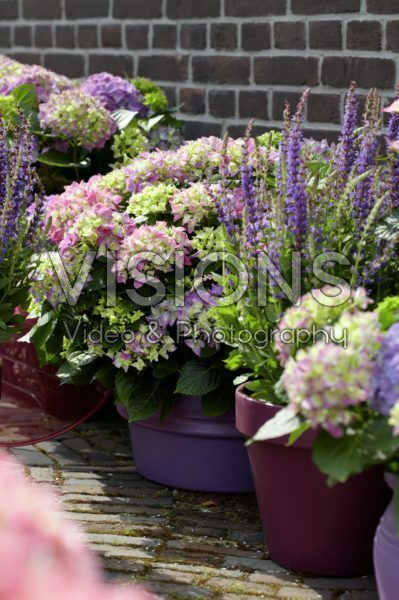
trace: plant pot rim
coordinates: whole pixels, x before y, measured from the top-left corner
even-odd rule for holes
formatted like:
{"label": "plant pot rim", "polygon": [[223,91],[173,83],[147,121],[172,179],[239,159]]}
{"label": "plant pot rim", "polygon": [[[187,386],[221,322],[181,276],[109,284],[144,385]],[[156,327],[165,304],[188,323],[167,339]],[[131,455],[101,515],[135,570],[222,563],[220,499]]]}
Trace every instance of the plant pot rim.
{"label": "plant pot rim", "polygon": [[[236,390],[236,421],[237,429],[246,437],[251,439],[264,423],[274,417],[284,406],[258,400],[251,397],[244,391],[245,387],[245,383],[239,386]],[[292,446],[291,448],[311,450],[318,434],[318,430],[308,429]],[[272,444],[280,446],[286,446],[290,437],[287,435],[256,443],[258,444]]]}
{"label": "plant pot rim", "polygon": [[384,477],[387,484],[394,491],[396,487],[399,479],[398,475],[390,472],[386,470]]}

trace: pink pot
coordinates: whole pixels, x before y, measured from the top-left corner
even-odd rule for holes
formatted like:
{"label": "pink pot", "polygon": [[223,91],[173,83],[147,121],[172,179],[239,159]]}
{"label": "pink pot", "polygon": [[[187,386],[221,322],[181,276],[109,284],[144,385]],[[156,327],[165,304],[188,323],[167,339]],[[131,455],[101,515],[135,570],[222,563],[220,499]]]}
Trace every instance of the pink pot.
{"label": "pink pot", "polygon": [[[287,436],[256,443],[247,447],[253,475],[266,543],[275,562],[291,570],[326,576],[359,576],[372,572],[372,549],[374,533],[379,520],[389,501],[390,492],[384,481],[382,469],[375,468],[331,488],[327,485],[325,476],[321,474],[312,461],[312,447],[317,433],[309,430],[294,445],[287,447]],[[261,426],[282,408],[252,399],[244,393],[244,385],[236,391],[236,422],[238,430],[248,438],[252,437]]]}

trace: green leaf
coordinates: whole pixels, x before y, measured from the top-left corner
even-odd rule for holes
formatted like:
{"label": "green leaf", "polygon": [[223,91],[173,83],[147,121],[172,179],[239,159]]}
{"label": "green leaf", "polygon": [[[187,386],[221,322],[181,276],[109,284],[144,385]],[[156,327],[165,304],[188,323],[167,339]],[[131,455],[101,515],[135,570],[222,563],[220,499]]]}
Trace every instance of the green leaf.
{"label": "green leaf", "polygon": [[159,364],[154,368],[153,372],[153,376],[157,379],[163,379],[173,374],[178,372],[179,368],[178,363],[170,360]]}
{"label": "green leaf", "polygon": [[302,426],[302,422],[295,412],[289,407],[285,407],[277,412],[275,416],[264,424],[251,439],[247,441],[246,445],[248,446],[258,441],[262,441],[270,439],[275,439],[292,433]]}
{"label": "green leaf", "polygon": [[90,167],[91,163],[89,157],[82,157],[79,161],[75,161],[71,153],[66,153],[60,152],[56,150],[50,150],[38,156],[37,161],[48,166],[64,168],[81,168],[85,169]]}
{"label": "green leaf", "polygon": [[175,393],[184,395],[201,396],[208,394],[218,388],[222,381],[223,377],[223,370],[214,364],[204,360],[195,359],[185,363],[180,372],[176,387]]}
{"label": "green leaf", "polygon": [[96,353],[88,351],[84,352],[79,351],[75,351],[70,354],[67,358],[68,363],[72,365],[80,367],[87,365],[91,363],[99,357]]}
{"label": "green leaf", "polygon": [[162,405],[167,399],[168,395],[165,391],[160,389],[160,382],[151,378],[147,379],[143,376],[119,371],[115,380],[115,388],[118,402],[122,403],[127,408],[129,422],[142,420],[150,416],[160,409]]}
{"label": "green leaf", "polygon": [[117,124],[119,130],[126,129],[133,120],[139,113],[138,111],[131,111],[123,109],[120,109],[112,113],[112,117]]}
{"label": "green leaf", "polygon": [[375,236],[379,239],[389,241],[399,236],[399,212],[397,209],[383,219],[376,225],[375,230]]}
{"label": "green leaf", "polygon": [[306,431],[310,429],[310,425],[307,423],[302,424],[298,429],[291,433],[288,441],[288,445],[290,446],[294,444]]}
{"label": "green leaf", "polygon": [[365,459],[360,449],[360,441],[361,435],[358,431],[352,435],[345,435],[340,438],[334,438],[325,431],[321,431],[317,437],[313,449],[313,458],[314,462],[321,472],[328,475],[328,481],[329,485],[333,485],[338,482],[342,483],[346,481],[353,475],[361,473],[365,467]]}
{"label": "green leaf", "polygon": [[157,115],[151,118],[146,121],[140,121],[140,127],[147,133],[148,133],[159,123],[164,119],[164,115],[162,113],[161,115]]}
{"label": "green leaf", "polygon": [[6,329],[8,330],[1,330],[0,333],[0,343],[7,342],[13,336],[15,332],[11,329]]}
{"label": "green leaf", "polygon": [[234,407],[234,389],[232,385],[223,385],[202,397],[202,405],[203,411],[206,416],[221,416]]}
{"label": "green leaf", "polygon": [[238,386],[242,384],[247,382],[248,380],[252,375],[252,373],[245,373],[247,374],[240,375],[236,377],[233,381],[234,386]]}
{"label": "green leaf", "polygon": [[29,342],[33,341],[37,349],[40,350],[52,334],[57,324],[57,318],[54,313],[54,312],[50,311],[43,314],[38,320],[38,321],[32,328],[20,341],[23,342]]}
{"label": "green leaf", "polygon": [[114,387],[115,376],[114,372],[115,368],[112,362],[109,361],[102,366],[96,372],[92,381],[96,380],[100,382],[104,387],[108,387],[110,388]]}
{"label": "green leaf", "polygon": [[69,383],[73,382],[75,376],[80,372],[80,368],[76,365],[71,365],[68,361],[64,361],[61,365],[57,373],[57,375],[63,384]]}
{"label": "green leaf", "polygon": [[23,84],[18,86],[12,90],[11,94],[24,113],[30,113],[34,108],[37,103],[36,92],[36,87],[30,84]]}

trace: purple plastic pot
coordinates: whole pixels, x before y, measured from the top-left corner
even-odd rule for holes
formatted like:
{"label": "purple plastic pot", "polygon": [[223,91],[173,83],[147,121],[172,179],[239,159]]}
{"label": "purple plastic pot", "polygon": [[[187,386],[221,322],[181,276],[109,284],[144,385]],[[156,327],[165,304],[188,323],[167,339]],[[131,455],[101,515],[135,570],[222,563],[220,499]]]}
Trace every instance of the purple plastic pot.
{"label": "purple plastic pot", "polygon": [[[148,479],[170,487],[209,492],[250,492],[254,489],[250,466],[242,435],[236,430],[234,410],[220,417],[208,417],[203,414],[201,402],[201,398],[182,396],[177,399],[172,410],[162,422],[158,413],[142,421],[129,424],[132,449],[137,471]],[[126,408],[118,404],[117,410],[123,417],[127,418]]]}
{"label": "purple plastic pot", "polygon": [[[325,478],[314,465],[312,459],[312,448],[316,435],[315,431],[307,431],[293,446],[287,446],[288,437],[255,443],[248,448],[265,538],[273,560],[287,569],[325,576],[358,576],[372,572],[372,551],[373,539],[378,522],[389,501],[390,492],[384,481],[382,469],[375,468],[352,478],[347,483],[328,488]],[[236,408],[237,428],[248,438],[253,436],[260,427],[281,409],[277,406],[257,401],[246,395],[242,386],[236,391]]]}
{"label": "purple plastic pot", "polygon": [[[380,600],[397,600],[399,593],[399,537],[397,533],[394,511],[394,501],[392,500],[381,520],[375,537],[374,546],[374,563],[379,595]],[[386,481],[393,490],[397,483],[396,477],[390,474],[386,474]]]}

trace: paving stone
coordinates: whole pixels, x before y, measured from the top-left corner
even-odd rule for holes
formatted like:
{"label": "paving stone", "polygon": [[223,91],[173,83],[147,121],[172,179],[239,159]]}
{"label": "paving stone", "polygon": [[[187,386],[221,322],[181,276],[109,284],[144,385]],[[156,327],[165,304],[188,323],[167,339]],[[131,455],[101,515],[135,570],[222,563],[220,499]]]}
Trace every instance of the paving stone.
{"label": "paving stone", "polygon": [[149,577],[152,581],[165,581],[169,582],[190,583],[195,583],[198,579],[200,575],[189,572],[179,572],[175,570],[162,568],[158,569],[156,568],[151,570]]}
{"label": "paving stone", "polygon": [[102,561],[104,566],[108,571],[108,576],[116,572],[120,573],[124,573],[123,581],[129,581],[127,575],[134,579],[137,574],[141,574],[145,572],[147,568],[145,564],[138,563],[134,561],[126,559],[110,558],[106,558]]}
{"label": "paving stone", "polygon": [[150,590],[153,590],[154,592],[162,594],[163,598],[166,593],[177,600],[185,600],[201,598],[207,598],[212,596],[212,592],[209,590],[195,586],[187,585],[186,586],[182,585],[167,583],[156,584],[150,582]]}
{"label": "paving stone", "polygon": [[289,600],[329,600],[333,598],[333,592],[327,591],[320,592],[304,588],[282,587],[277,594],[278,598]]}
{"label": "paving stone", "polygon": [[303,577],[299,574],[290,573],[270,560],[264,541],[254,494],[232,495],[198,493],[169,489],[144,479],[136,471],[130,453],[130,443],[124,421],[109,421],[87,423],[59,439],[15,450],[34,480],[59,487],[67,518],[79,522],[88,534],[88,542],[102,562],[110,580],[125,583],[138,582],[150,585],[159,600],[183,600],[207,598],[211,600],[246,600],[262,598],[279,600],[377,600],[373,578],[341,579]]}
{"label": "paving stone", "polygon": [[244,581],[233,581],[226,578],[219,577],[215,577],[206,581],[206,585],[213,588],[228,592],[245,593],[250,593],[254,595],[272,594],[274,590],[270,587],[266,585],[262,584],[251,583]]}
{"label": "paving stone", "polygon": [[344,590],[348,591],[355,590],[362,590],[371,591],[375,590],[375,580],[371,577],[363,577],[361,578],[305,578],[303,583],[314,589],[319,589]]}
{"label": "paving stone", "polygon": [[[102,504],[107,503],[115,505],[118,504],[139,505],[139,506],[143,504],[143,498],[116,496],[109,497],[105,495],[71,493],[73,494],[65,493],[63,497],[65,502],[86,502],[89,496],[90,503],[97,503]],[[166,498],[156,498],[148,497],[144,499],[146,506],[170,507],[172,503],[170,499]],[[63,490],[68,489],[64,485]]]}
{"label": "paving stone", "polygon": [[84,512],[91,512],[91,513],[100,511],[104,513],[112,514],[125,513],[140,515],[152,515],[158,517],[166,516],[167,514],[166,510],[162,510],[159,508],[154,508],[142,506],[110,504],[111,505],[103,504],[100,507],[89,503],[81,504],[74,503],[70,505],[69,510],[77,512],[79,511]]}
{"label": "paving stone", "polygon": [[159,546],[161,542],[157,539],[134,537],[126,535],[108,534],[87,534],[87,539],[91,542],[97,544],[108,544],[112,546],[137,546],[146,549],[155,548]]}
{"label": "paving stone", "polygon": [[112,523],[112,522],[129,525],[132,524],[159,524],[168,522],[165,519],[148,517],[143,516],[123,515],[105,514],[105,515],[98,513],[87,513],[73,512],[69,510],[67,514],[68,517],[85,522],[108,523]]}
{"label": "paving stone", "polygon": [[131,547],[117,546],[110,546],[103,544],[95,546],[95,551],[101,554],[106,557],[117,558],[126,558],[143,559],[147,559],[152,558],[153,554],[149,551],[147,551],[141,548],[140,549]]}
{"label": "paving stone", "polygon": [[54,471],[50,466],[49,468],[45,467],[30,467],[29,472],[32,478],[39,482],[46,482],[53,483],[55,475]]}
{"label": "paving stone", "polygon": [[277,573],[273,574],[269,573],[254,573],[249,575],[248,580],[252,582],[262,584],[262,583],[269,584],[278,584],[283,585],[289,582],[292,585],[300,583],[300,579],[297,575],[293,574],[285,573]]}
{"label": "paving stone", "polygon": [[49,466],[55,463],[47,456],[41,452],[35,449],[28,448],[23,448],[13,449],[12,453],[18,458],[25,464],[31,466]]}
{"label": "paving stone", "polygon": [[249,570],[266,572],[275,573],[286,572],[286,569],[269,560],[262,560],[255,558],[250,558],[231,556],[226,556],[223,562],[223,566],[227,567],[240,568]]}

